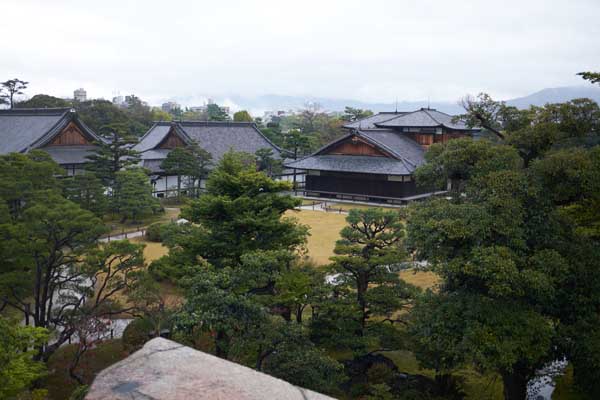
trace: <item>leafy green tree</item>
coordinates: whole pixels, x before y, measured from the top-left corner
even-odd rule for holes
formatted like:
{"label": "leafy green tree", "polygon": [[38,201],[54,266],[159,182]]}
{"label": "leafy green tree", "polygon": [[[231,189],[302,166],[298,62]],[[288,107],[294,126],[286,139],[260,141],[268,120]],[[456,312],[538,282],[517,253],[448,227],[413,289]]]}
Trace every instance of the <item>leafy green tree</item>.
{"label": "leafy green tree", "polygon": [[212,159],[212,155],[198,145],[194,143],[185,148],[177,148],[172,150],[163,161],[160,168],[168,175],[177,175],[177,180],[178,194],[180,194],[182,178],[188,178],[187,186],[195,188],[199,187],[201,179],[205,178],[208,174]]}
{"label": "leafy green tree", "polygon": [[344,380],[343,368],[341,364],[330,357],[322,350],[316,347],[309,339],[306,328],[298,324],[290,324],[280,319],[270,319],[255,332],[255,336],[247,342],[257,349],[257,359],[255,368],[259,371],[263,371],[271,375],[287,381],[295,385],[321,392],[330,393],[339,391],[339,386]]}
{"label": "leafy green tree", "polygon": [[[96,245],[96,240],[104,230],[103,224],[94,215],[55,193],[48,192],[44,199],[28,205],[17,222],[2,226],[5,240],[11,244],[13,257],[8,268],[3,270],[0,276],[0,285],[3,301],[9,306],[18,310],[23,314],[26,324],[33,322],[34,326],[53,329],[64,324],[72,312],[69,308],[56,308],[54,296],[72,285],[80,284],[80,275],[75,271],[83,253]],[[43,355],[45,359],[71,336],[67,330],[59,332],[55,345],[44,347]],[[78,300],[71,300],[77,306]]]}
{"label": "leafy green tree", "polygon": [[61,168],[52,160],[48,154],[39,150],[35,150],[27,154],[11,153],[0,157],[0,197],[5,204],[10,214],[13,218],[18,218],[27,206],[34,204],[36,200],[42,200],[47,194],[48,190],[59,192],[61,190],[60,183],[56,177],[61,174]]}
{"label": "leafy green tree", "polygon": [[233,338],[237,338],[249,331],[253,325],[259,324],[266,316],[262,307],[250,299],[248,293],[238,293],[230,290],[230,282],[231,276],[225,271],[211,271],[211,267],[206,265],[200,266],[204,271],[193,275],[187,286],[186,302],[177,322],[178,329],[191,332],[198,329],[203,332],[213,334],[216,355],[223,358],[227,358],[231,349],[231,342]]}
{"label": "leafy green tree", "polygon": [[291,130],[285,134],[284,133],[282,146],[293,154],[293,158],[296,159],[300,156],[307,154],[311,149],[311,141],[310,137],[304,134],[298,130]]}
{"label": "leafy green tree", "polygon": [[44,94],[37,94],[27,100],[19,102],[15,104],[15,108],[57,108],[70,107],[73,105],[67,100]]}
{"label": "leafy green tree", "polygon": [[122,130],[121,136],[129,136],[138,137],[144,134],[151,126],[153,121],[150,113],[140,116],[136,116],[130,113],[128,109],[119,107],[111,102],[106,100],[95,99],[75,104],[76,109],[83,122],[93,130],[98,133],[102,133],[104,127],[112,125],[115,126],[120,126]]}
{"label": "leafy green tree", "polygon": [[524,127],[528,121],[524,118],[524,114],[514,107],[508,106],[503,102],[494,101],[487,93],[481,93],[475,98],[468,96],[461,100],[461,105],[465,110],[465,114],[458,116],[457,119],[463,119],[469,127],[473,127],[480,126],[492,132],[501,139],[505,138],[504,130],[508,129],[512,130]]}
{"label": "leafy green tree", "polygon": [[468,138],[451,140],[446,144],[433,144],[425,154],[426,163],[415,171],[415,176],[418,186],[432,187],[440,189],[446,188],[448,184],[454,192],[461,193],[467,181],[475,176],[499,169],[518,169],[522,165],[522,161],[517,152],[510,146],[495,144],[485,140],[475,141]]}
{"label": "leafy green tree", "polygon": [[259,171],[264,171],[268,176],[272,176],[277,174],[282,171],[283,167],[281,160],[274,158],[274,154],[272,149],[268,148],[264,148],[256,151],[257,162]]}
{"label": "leafy green tree", "polygon": [[307,134],[313,133],[318,131],[319,121],[327,116],[322,110],[321,104],[316,103],[306,103],[303,109],[299,112],[297,121],[296,122],[297,127],[302,133]]}
{"label": "leafy green tree", "polygon": [[28,82],[15,78],[16,79],[11,79],[4,82],[0,83],[1,87],[6,93],[0,92],[0,99],[2,99],[5,104],[9,104],[10,109],[14,108],[15,102],[14,96],[24,94],[23,90],[27,89]]}
{"label": "leafy green tree", "polygon": [[216,104],[208,104],[206,108],[208,120],[213,121],[225,121],[230,120],[230,118],[227,112]]}
{"label": "leafy green tree", "polygon": [[594,84],[596,83],[600,83],[600,73],[596,72],[581,72],[576,75],[582,76],[583,80],[588,80],[589,82]]}
{"label": "leafy green tree", "polygon": [[[450,143],[439,148],[431,161],[436,167],[425,165],[416,176],[449,175],[453,170],[466,171],[462,190],[451,193],[451,200],[439,199],[415,206],[409,219],[408,238],[416,257],[427,262],[442,278],[439,292],[424,297],[411,312],[414,318],[412,328],[417,340],[417,355],[423,364],[444,374],[459,366],[472,365],[483,371],[494,371],[503,378],[505,399],[525,399],[527,382],[546,362],[572,354],[582,354],[581,348],[569,344],[584,342],[586,338],[578,339],[574,326],[593,325],[597,314],[591,310],[600,303],[596,294],[598,280],[591,277],[591,258],[598,250],[598,243],[594,241],[594,217],[575,217],[572,212],[584,202],[587,207],[595,203],[600,167],[595,149],[550,149],[540,152],[529,164],[513,162],[518,149],[504,149],[499,161],[479,163]],[[542,129],[539,134],[542,142],[553,135],[552,129]],[[578,369],[585,370],[586,363],[596,362],[582,356]],[[500,147],[481,141],[482,148],[495,149]]]}
{"label": "leafy green tree", "polygon": [[0,310],[10,308],[22,313],[24,324],[47,329],[54,337],[53,343],[36,346],[35,358],[45,360],[73,336],[78,326],[86,325],[85,320],[100,319],[125,309],[125,305],[118,306],[114,295],[134,280],[127,271],[131,268],[140,268],[144,265],[141,256],[142,247],[127,243],[114,242],[98,248],[98,239],[105,229],[100,219],[62,196],[62,187],[53,172],[59,168],[44,152],[33,152],[27,155],[11,154],[0,158],[6,183],[0,192],[0,251],[3,256],[3,263],[0,272]]}
{"label": "leafy green tree", "polygon": [[161,163],[160,167],[166,175],[175,175],[177,178],[177,196],[179,197],[181,193],[181,185],[182,177],[194,175],[198,175],[196,171],[198,169],[196,157],[190,151],[185,148],[178,147],[169,152],[166,158]]}
{"label": "leafy green tree", "polygon": [[0,398],[7,399],[17,396],[30,387],[32,383],[44,375],[46,371],[46,367],[43,363],[32,359],[34,351],[28,350],[41,345],[46,341],[48,336],[45,329],[23,326],[13,323],[0,316]]}
{"label": "leafy green tree", "polygon": [[[151,110],[151,117],[152,121],[172,121],[172,117],[173,118],[171,114],[161,110],[160,108],[154,107]],[[188,119],[193,119],[191,118],[185,118]]]}
{"label": "leafy green tree", "polygon": [[245,110],[242,110],[235,113],[234,112],[233,120],[236,122],[254,122],[253,118],[252,117],[249,113],[249,112]]}
{"label": "leafy green tree", "polygon": [[298,324],[302,323],[305,310],[310,306],[314,307],[321,302],[323,298],[330,294],[330,291],[325,283],[325,273],[320,269],[305,263],[298,264],[292,264],[288,270],[284,271],[275,277],[275,293],[272,302],[280,307],[283,307],[290,312],[280,314],[285,318],[291,319],[292,315]]}
{"label": "leafy green tree", "polygon": [[137,143],[137,139],[131,136],[125,134],[122,125],[109,125],[104,127],[102,135],[105,140],[96,143],[97,147],[93,155],[85,157],[90,161],[86,166],[87,170],[95,174],[102,182],[107,187],[112,187],[115,183],[116,173],[128,167],[137,165],[140,160],[140,154],[131,147]]}
{"label": "leafy green tree", "polygon": [[[446,316],[440,320],[437,312],[421,314],[419,306],[414,310],[417,320],[413,327],[423,347],[416,352],[419,358],[429,360],[426,365],[433,366],[441,361],[445,363],[436,367],[442,374],[465,363],[472,363],[485,371],[496,371],[503,377],[505,399],[525,399],[527,381],[551,358],[550,347],[553,337],[550,320],[539,308],[551,301],[552,283],[560,278],[556,270],[565,261],[545,241],[547,233],[528,222],[550,217],[544,213],[543,201],[537,202],[528,195],[536,192],[518,171],[493,172],[476,187],[479,192],[472,201],[457,204],[443,200],[432,201],[416,209],[409,223],[409,236],[419,259],[423,259],[435,266],[435,270],[443,279],[442,289],[431,308],[443,301],[449,308],[438,311]],[[538,268],[543,259],[549,262],[547,270]],[[424,337],[423,332],[435,332],[434,336]],[[456,345],[462,340],[467,348]],[[453,334],[440,341],[452,329]]]}
{"label": "leafy green tree", "polygon": [[198,254],[216,266],[239,263],[242,254],[256,250],[292,250],[304,244],[307,231],[306,227],[298,225],[294,219],[282,217],[284,213],[298,205],[298,200],[282,193],[290,189],[287,182],[275,181],[256,169],[253,155],[243,153],[227,152],[207,180],[207,193],[182,210],[182,217],[201,225],[206,229],[206,233],[198,238]]}
{"label": "leafy green tree", "polygon": [[331,258],[333,271],[339,274],[338,284],[346,286],[354,292],[357,309],[356,315],[358,322],[354,333],[359,340],[355,349],[360,352],[360,348],[367,345],[387,350],[389,340],[396,336],[392,325],[398,321],[398,312],[407,306],[416,294],[416,289],[398,278],[398,272],[401,263],[406,257],[402,242],[405,233],[400,212],[373,208],[364,210],[352,209],[347,218],[348,225],[340,232],[341,238],[336,244],[334,251],[336,255]]}
{"label": "leafy green tree", "polygon": [[160,208],[159,200],[152,196],[152,187],[148,178],[144,170],[140,168],[130,168],[116,172],[113,197],[113,207],[116,211],[122,217],[122,221],[131,220],[136,222],[139,218],[157,212]]}
{"label": "leafy green tree", "polygon": [[342,115],[341,119],[347,122],[354,122],[365,118],[373,115],[373,112],[370,110],[363,110],[363,109],[346,106]]}
{"label": "leafy green tree", "polygon": [[88,172],[82,174],[77,174],[71,177],[65,179],[64,189],[66,198],[77,204],[83,209],[93,212],[96,216],[102,216],[108,209],[108,198],[106,194],[106,190],[99,178]]}

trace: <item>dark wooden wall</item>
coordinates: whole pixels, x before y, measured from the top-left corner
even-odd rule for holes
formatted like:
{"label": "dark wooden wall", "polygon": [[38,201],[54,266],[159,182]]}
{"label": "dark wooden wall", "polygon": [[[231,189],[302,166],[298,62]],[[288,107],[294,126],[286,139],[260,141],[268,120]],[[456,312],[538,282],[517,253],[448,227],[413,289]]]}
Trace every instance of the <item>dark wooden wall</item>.
{"label": "dark wooden wall", "polygon": [[334,175],[306,175],[305,191],[320,191],[362,195],[369,196],[395,197],[397,198],[413,196],[419,194],[428,192],[428,190],[417,188],[414,181],[408,182],[387,181],[387,175],[338,173]]}
{"label": "dark wooden wall", "polygon": [[427,148],[434,143],[445,143],[452,139],[460,138],[467,136],[464,133],[444,130],[442,134],[426,133],[410,133],[408,134],[411,138],[424,147]]}
{"label": "dark wooden wall", "polygon": [[178,136],[171,130],[160,145],[159,148],[168,149],[172,149],[178,147],[185,147],[185,144],[182,139]]}
{"label": "dark wooden wall", "polygon": [[355,155],[378,156],[386,156],[385,154],[374,146],[355,137],[346,140],[326,150],[323,154],[344,155]]}
{"label": "dark wooden wall", "polygon": [[66,127],[55,137],[52,140],[47,146],[65,146],[86,145],[91,144],[78,127],[72,122]]}
{"label": "dark wooden wall", "polygon": [[463,138],[461,137],[466,137],[467,135],[462,133],[456,132],[449,132],[445,131],[440,135],[435,135],[434,140],[435,143],[442,142],[440,143],[445,143],[452,139]]}

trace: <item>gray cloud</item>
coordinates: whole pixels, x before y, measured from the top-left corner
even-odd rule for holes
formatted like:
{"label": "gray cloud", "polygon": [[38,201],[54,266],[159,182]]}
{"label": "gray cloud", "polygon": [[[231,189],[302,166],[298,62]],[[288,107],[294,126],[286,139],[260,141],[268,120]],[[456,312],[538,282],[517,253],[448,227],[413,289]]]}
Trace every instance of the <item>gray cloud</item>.
{"label": "gray cloud", "polygon": [[267,0],[245,1],[131,1],[3,0],[1,6],[3,17],[0,26],[0,78],[18,77],[31,81],[29,93],[45,93],[67,96],[77,87],[84,86],[90,95],[109,97],[117,90],[124,94],[133,92],[154,102],[173,96],[252,96],[269,93],[347,98],[385,102],[422,99],[455,100],[467,93],[486,91],[501,98],[523,95],[542,88],[582,83],[575,73],[587,69],[600,69],[600,2],[593,0],[556,1],[540,0],[476,1],[338,0],[302,1]]}

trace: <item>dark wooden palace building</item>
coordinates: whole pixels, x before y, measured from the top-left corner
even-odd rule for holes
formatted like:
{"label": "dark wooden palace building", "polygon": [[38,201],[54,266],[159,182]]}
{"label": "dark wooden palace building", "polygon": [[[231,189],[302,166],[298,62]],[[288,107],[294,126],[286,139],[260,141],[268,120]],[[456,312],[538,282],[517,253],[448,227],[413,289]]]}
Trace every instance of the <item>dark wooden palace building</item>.
{"label": "dark wooden palace building", "polygon": [[22,109],[0,110],[0,155],[14,152],[21,153],[26,153],[34,149],[40,149],[46,152],[60,165],[65,169],[69,176],[83,170],[87,155],[97,147],[93,143],[103,140],[79,119],[74,109],[64,108],[48,108],[46,109]]}
{"label": "dark wooden palace building", "polygon": [[311,196],[332,197],[368,201],[381,201],[399,203],[431,195],[436,189],[417,187],[412,175],[416,168],[424,163],[424,154],[430,145],[473,134],[480,129],[469,129],[462,121],[454,121],[452,116],[433,109],[423,108],[413,112],[402,112],[380,113],[344,126],[349,132],[344,136],[323,147],[309,156],[286,164],[286,167],[306,171],[305,194]]}

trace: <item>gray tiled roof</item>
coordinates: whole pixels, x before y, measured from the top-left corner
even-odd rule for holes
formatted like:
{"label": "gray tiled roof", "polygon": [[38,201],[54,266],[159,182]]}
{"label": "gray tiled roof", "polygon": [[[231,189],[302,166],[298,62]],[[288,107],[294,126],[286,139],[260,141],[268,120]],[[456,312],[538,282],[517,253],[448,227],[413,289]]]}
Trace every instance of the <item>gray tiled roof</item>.
{"label": "gray tiled roof", "polygon": [[45,137],[48,133],[56,130],[62,123],[70,109],[60,108],[62,109],[26,109],[0,110],[0,153],[4,154],[12,152],[21,152],[25,151],[31,146]]}
{"label": "gray tiled roof", "polygon": [[33,149],[40,148],[49,153],[57,163],[62,164],[84,163],[85,157],[94,146],[54,146],[44,147],[53,137],[64,129],[70,122],[74,122],[79,128],[93,140],[98,141],[103,140],[82,122],[78,118],[74,110],[69,108],[23,109],[0,110],[0,155],[12,152],[27,152]]}
{"label": "gray tiled roof", "polygon": [[86,146],[53,146],[45,147],[41,149],[46,152],[51,156],[53,160],[59,164],[80,164],[85,163],[90,161],[86,157],[92,154],[92,153],[97,147],[88,145]]}
{"label": "gray tiled roof", "polygon": [[141,137],[139,141],[134,147],[135,150],[142,152],[152,149],[157,146],[170,130],[171,125],[167,123],[155,123],[149,130],[148,132]]}
{"label": "gray tiled roof", "polygon": [[424,151],[423,147],[410,138],[401,133],[391,130],[386,130],[381,129],[377,130],[363,130],[356,132],[361,136],[365,137],[378,144],[382,147],[408,163],[413,168],[424,163]]}
{"label": "gray tiled roof", "polygon": [[414,169],[407,168],[407,165],[400,160],[384,157],[341,155],[313,155],[293,162],[287,163],[286,167],[299,169],[362,173],[396,175],[409,175]]}
{"label": "gray tiled roof", "polygon": [[410,127],[439,127],[443,126],[451,129],[464,130],[470,130],[463,121],[452,122],[454,117],[434,109],[428,109],[422,108],[422,109],[393,118],[376,124],[377,127],[391,128]]}
{"label": "gray tiled roof", "polygon": [[374,124],[378,124],[392,119],[398,116],[407,114],[407,112],[381,112],[365,118],[364,118],[348,124],[344,125],[344,128],[351,129],[375,129],[378,127]]}
{"label": "gray tiled roof", "polygon": [[155,124],[140,140],[134,148],[142,153],[142,160],[153,160],[165,158],[170,150],[155,149],[173,126],[185,141],[194,141],[202,148],[211,154],[214,162],[218,162],[224,154],[231,149],[246,152],[253,154],[258,150],[264,148],[269,148],[273,150],[274,156],[278,158],[282,157],[282,150],[273,144],[265,137],[260,132],[253,123],[233,122],[180,121],[172,123],[168,122],[160,122]]}

